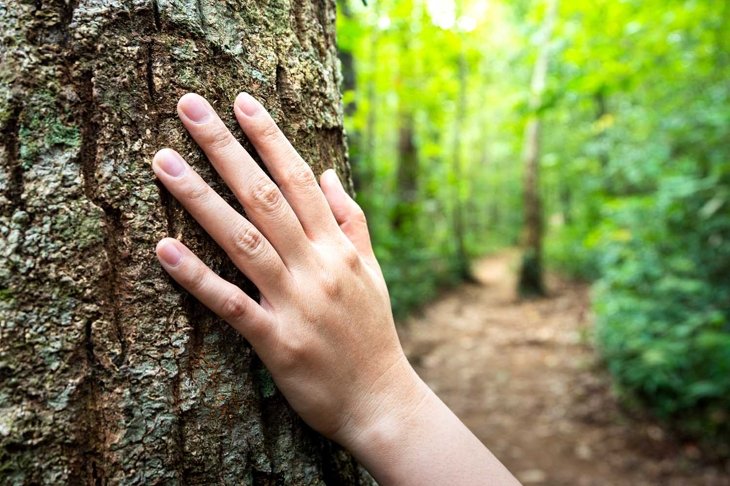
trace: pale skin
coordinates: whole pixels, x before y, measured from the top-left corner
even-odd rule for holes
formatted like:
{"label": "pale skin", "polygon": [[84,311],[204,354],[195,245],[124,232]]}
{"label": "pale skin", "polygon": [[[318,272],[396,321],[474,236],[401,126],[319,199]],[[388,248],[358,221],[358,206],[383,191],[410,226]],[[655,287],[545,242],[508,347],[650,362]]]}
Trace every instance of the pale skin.
{"label": "pale skin", "polygon": [[179,241],[168,237],[159,242],[156,251],[163,268],[189,292],[249,340],[293,409],[314,429],[348,449],[381,485],[451,484],[455,485],[520,484],[417,375],[405,357],[396,333],[386,285],[372,249],[365,216],[354,200],[346,193],[333,169],[323,172],[319,183],[309,166],[300,157],[261,104],[244,92],[234,100],[235,117],[266,165],[274,180],[268,178],[203,98],[193,93],[182,96],[177,106],[180,119],[246,211],[247,219],[233,209],[173,150],[165,147],[154,156],[153,169],[158,178],[228,255],[234,264],[261,290],[259,303],[212,271]]}

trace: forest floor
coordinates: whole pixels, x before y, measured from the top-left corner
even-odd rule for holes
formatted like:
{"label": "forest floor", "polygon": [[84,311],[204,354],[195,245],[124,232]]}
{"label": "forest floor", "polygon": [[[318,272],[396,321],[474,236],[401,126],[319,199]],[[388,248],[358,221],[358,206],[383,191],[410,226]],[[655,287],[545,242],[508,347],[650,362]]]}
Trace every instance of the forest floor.
{"label": "forest floor", "polygon": [[609,378],[601,366],[591,343],[591,320],[588,286],[549,275],[549,298],[520,302],[514,293],[517,253],[505,252],[481,260],[474,267],[477,283],[463,285],[446,293],[419,313],[401,323],[400,332],[405,350],[420,375],[467,425],[524,484],[573,485],[730,485],[730,475],[718,464],[703,463],[700,450],[692,444],[680,444],[654,423],[624,414],[612,393]]}

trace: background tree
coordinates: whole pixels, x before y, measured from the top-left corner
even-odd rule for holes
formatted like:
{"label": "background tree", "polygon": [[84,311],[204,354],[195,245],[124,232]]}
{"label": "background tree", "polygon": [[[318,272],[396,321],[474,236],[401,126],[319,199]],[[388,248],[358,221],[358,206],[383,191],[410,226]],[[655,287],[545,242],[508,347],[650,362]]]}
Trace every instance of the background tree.
{"label": "background tree", "polygon": [[[456,273],[461,280],[473,280],[466,244],[466,227],[464,215],[464,202],[462,198],[462,187],[469,181],[464,178],[462,167],[463,163],[462,144],[462,134],[467,114],[468,90],[467,79],[469,67],[466,58],[464,46],[463,33],[459,32],[457,36],[456,73],[458,82],[454,124],[452,165],[455,178],[452,215],[453,223],[453,237],[455,241],[455,249]],[[456,0],[454,12],[456,17],[460,17],[462,9],[462,0]]]}
{"label": "background tree", "polygon": [[521,295],[543,295],[545,291],[543,279],[543,259],[542,255],[543,237],[543,209],[541,199],[539,177],[540,173],[542,118],[544,100],[551,52],[551,38],[557,14],[558,0],[547,0],[546,5],[546,13],[538,40],[537,55],[533,70],[530,87],[529,114],[525,129],[523,154],[524,164],[524,192],[523,254],[517,289]]}
{"label": "background tree", "polygon": [[[440,287],[469,277],[469,258],[519,233],[512,224],[520,215],[510,211],[501,228],[489,227],[490,234],[500,237],[487,240],[479,229],[487,227],[483,217],[496,190],[506,192],[503,204],[512,204],[520,195],[497,181],[505,175],[483,165],[508,159],[501,154],[493,158],[494,146],[484,142],[501,127],[501,121],[484,108],[495,106],[495,98],[511,96],[514,91],[505,91],[500,83],[484,85],[485,71],[502,72],[501,60],[489,54],[495,38],[512,38],[511,24],[503,20],[508,11],[498,4],[490,4],[490,16],[486,15],[485,2],[462,1],[457,8],[457,3],[417,0],[381,0],[364,6],[359,0],[348,2],[352,15],[339,14],[339,36],[357,59],[358,89],[344,93],[345,99],[356,99],[358,109],[347,117],[348,133],[363,133],[358,154],[363,163],[352,169],[363,183],[357,199],[368,212],[372,235],[388,282],[395,311],[400,315],[434,295]],[[512,163],[507,171],[519,171]]]}
{"label": "background tree", "polygon": [[304,1],[271,5],[243,2],[144,0],[123,3],[89,0],[78,2],[7,2],[0,5],[0,254],[0,473],[5,484],[156,484],[169,482],[191,484],[356,484],[367,479],[348,455],[304,426],[286,404],[263,366],[243,339],[184,292],[174,286],[154,259],[154,244],[165,235],[181,238],[222,276],[255,293],[217,246],[155,181],[149,164],[156,149],[174,146],[232,203],[232,198],[177,120],[174,107],[180,95],[192,90],[206,96],[234,129],[231,104],[238,91],[246,89],[265,103],[298,150],[317,172],[335,166],[344,180],[350,180],[343,135],[334,27],[335,1]]}

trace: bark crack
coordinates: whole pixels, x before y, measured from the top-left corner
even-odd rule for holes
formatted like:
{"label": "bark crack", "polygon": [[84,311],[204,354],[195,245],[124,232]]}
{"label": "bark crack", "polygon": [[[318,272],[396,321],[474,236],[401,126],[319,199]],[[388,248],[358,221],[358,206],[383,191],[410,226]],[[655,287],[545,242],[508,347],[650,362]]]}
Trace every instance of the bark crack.
{"label": "bark crack", "polygon": [[[80,388],[83,398],[83,412],[79,418],[78,438],[80,449],[77,453],[74,467],[79,469],[71,474],[79,480],[84,479],[92,484],[104,484],[106,475],[101,459],[100,444],[103,433],[99,415],[99,404],[101,399],[100,374],[105,370],[96,355],[93,324],[103,318],[103,311],[99,310],[87,317],[84,327],[84,336],[82,354],[86,359],[87,370]],[[81,132],[81,143],[76,158],[82,180],[81,187],[86,198],[95,205],[99,205],[92,196],[93,191],[86,184],[89,174],[93,175],[94,170],[85,159],[96,152],[96,132],[98,128],[89,115],[92,111],[84,104],[92,100],[92,73],[82,73],[77,80],[74,69],[79,59],[74,47],[70,28],[79,0],[70,0],[63,5],[60,11],[59,21],[61,34],[61,41],[66,52],[66,58],[60,72],[61,80],[72,87],[79,98],[74,116]]]}
{"label": "bark crack", "polygon": [[185,478],[185,463],[186,459],[185,454],[186,445],[185,432],[185,423],[184,412],[182,409],[181,385],[182,375],[182,364],[179,355],[176,359],[177,373],[172,382],[173,408],[175,413],[176,421],[175,432],[176,436],[177,454],[176,467],[178,475],[177,480],[184,484],[186,483]]}
{"label": "bark crack", "polygon": [[124,233],[123,216],[120,209],[113,206],[99,194],[99,184],[96,178],[97,161],[97,140],[99,128],[95,118],[96,104],[93,92],[93,73],[88,70],[79,75],[78,79],[74,79],[74,83],[79,100],[79,119],[85,121],[81,126],[81,144],[78,156],[83,183],[83,190],[88,200],[103,211],[104,250],[106,255],[106,266],[104,270],[105,278],[100,278],[100,285],[105,303],[111,311],[110,320],[113,326],[115,334],[120,346],[120,352],[113,360],[113,364],[118,367],[126,362],[127,345],[120,319],[119,299],[117,293],[121,282],[118,270],[121,263],[121,239]]}
{"label": "bark crack", "polygon": [[162,29],[161,17],[160,13],[158,0],[151,0],[155,27],[159,31],[163,30]]}
{"label": "bark crack", "polygon": [[203,3],[202,0],[196,0],[196,9],[198,17],[200,21],[201,28],[204,33],[207,29],[207,22],[203,7]]}
{"label": "bark crack", "polygon": [[307,49],[307,37],[306,33],[310,30],[311,25],[304,12],[305,5],[294,2],[290,8],[292,9],[291,13],[294,17],[294,23],[297,29],[293,29],[297,40],[301,49]]}
{"label": "bark crack", "polygon": [[325,47],[324,49],[320,49],[320,53],[324,52],[335,43],[334,40],[334,30],[330,27],[328,19],[330,15],[330,8],[335,4],[328,2],[317,2],[315,9],[316,9],[315,16],[321,28],[322,36],[320,42],[324,41]]}
{"label": "bark crack", "polygon": [[175,200],[161,182],[155,179],[155,183],[158,188],[159,193],[160,203],[164,210],[165,215],[167,236],[175,237],[176,233]]}
{"label": "bark crack", "polygon": [[14,207],[20,210],[25,210],[25,202],[22,197],[24,190],[24,185],[23,168],[19,156],[19,142],[18,138],[19,126],[19,120],[21,109],[19,104],[13,100],[10,116],[5,125],[2,131],[2,143],[5,148],[6,158],[8,173],[8,186],[6,192],[6,197],[9,203],[3,210],[3,214],[8,216],[14,211]]}
{"label": "bark crack", "polygon": [[146,81],[148,94],[151,101],[154,102],[156,99],[156,89],[154,79],[154,41],[150,41],[147,45],[146,56]]}

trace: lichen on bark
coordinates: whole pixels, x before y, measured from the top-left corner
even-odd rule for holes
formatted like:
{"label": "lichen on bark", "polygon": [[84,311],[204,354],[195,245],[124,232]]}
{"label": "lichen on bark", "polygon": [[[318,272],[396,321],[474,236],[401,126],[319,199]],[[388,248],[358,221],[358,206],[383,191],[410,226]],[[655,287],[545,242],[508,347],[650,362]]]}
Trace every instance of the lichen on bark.
{"label": "lichen on bark", "polygon": [[307,428],[288,407],[258,359],[242,338],[171,282],[154,260],[154,242],[168,234],[182,239],[216,271],[255,295],[255,290],[187,214],[155,181],[149,165],[154,152],[164,146],[174,147],[235,206],[239,207],[181,126],[174,112],[177,99],[188,90],[205,95],[242,140],[230,107],[238,91],[248,90],[268,107],[289,138],[317,173],[334,166],[349,181],[343,134],[334,31],[334,0],[187,1],[153,0],[82,0],[46,2],[9,1],[0,5],[0,401],[0,475],[7,484],[176,484],[354,484],[370,482],[351,457]]}

